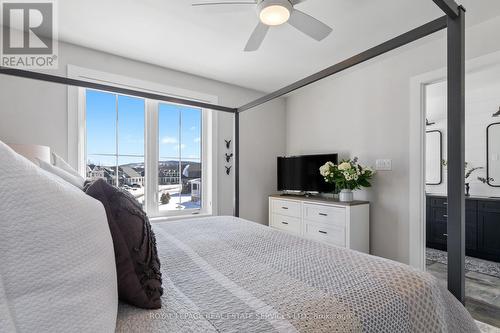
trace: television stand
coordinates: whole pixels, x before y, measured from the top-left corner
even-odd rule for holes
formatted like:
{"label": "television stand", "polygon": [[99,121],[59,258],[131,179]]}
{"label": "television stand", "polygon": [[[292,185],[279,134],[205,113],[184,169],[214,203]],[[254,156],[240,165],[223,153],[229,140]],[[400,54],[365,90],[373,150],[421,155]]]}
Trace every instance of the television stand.
{"label": "television stand", "polygon": [[365,201],[355,201],[347,203],[335,201],[331,199],[316,196],[311,198],[307,198],[303,196],[291,195],[276,195],[269,197],[269,223],[270,227],[294,234],[300,237],[322,242],[332,245],[369,253],[369,203]]}

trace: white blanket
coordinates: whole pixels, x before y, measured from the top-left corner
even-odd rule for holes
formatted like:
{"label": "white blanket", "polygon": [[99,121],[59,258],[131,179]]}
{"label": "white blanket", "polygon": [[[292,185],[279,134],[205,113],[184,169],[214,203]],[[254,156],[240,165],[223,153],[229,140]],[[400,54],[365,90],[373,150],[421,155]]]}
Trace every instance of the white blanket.
{"label": "white blanket", "polygon": [[162,301],[162,310],[147,311],[120,304],[117,326],[117,332],[413,332],[433,332],[468,333],[479,331],[470,315],[460,303],[431,276],[405,265],[388,260],[299,238],[258,224],[231,217],[215,217],[154,224],[162,269],[165,291]]}

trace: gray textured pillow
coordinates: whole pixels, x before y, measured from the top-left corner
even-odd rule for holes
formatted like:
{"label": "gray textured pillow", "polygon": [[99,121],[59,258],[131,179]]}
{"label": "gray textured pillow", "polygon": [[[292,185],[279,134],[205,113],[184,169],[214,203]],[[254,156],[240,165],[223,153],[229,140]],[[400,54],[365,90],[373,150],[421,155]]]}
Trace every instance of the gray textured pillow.
{"label": "gray textured pillow", "polygon": [[156,240],[148,218],[141,206],[131,194],[109,184],[103,179],[99,179],[86,185],[84,191],[89,195],[100,201],[105,208],[109,226],[113,240],[118,282],[118,293],[121,300],[138,307],[149,309],[157,309],[161,307],[161,297],[163,293],[159,259],[157,253]]}

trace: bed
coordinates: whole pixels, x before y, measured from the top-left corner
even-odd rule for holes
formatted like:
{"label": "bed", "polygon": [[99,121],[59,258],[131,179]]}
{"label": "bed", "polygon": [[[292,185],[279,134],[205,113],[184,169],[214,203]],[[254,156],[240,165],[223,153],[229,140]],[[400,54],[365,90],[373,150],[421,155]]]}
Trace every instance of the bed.
{"label": "bed", "polygon": [[405,265],[388,260],[307,240],[235,217],[209,217],[154,224],[163,278],[164,291],[161,310],[142,310],[123,303],[119,304],[116,332],[454,332],[479,332],[472,318],[462,305],[431,276]]}

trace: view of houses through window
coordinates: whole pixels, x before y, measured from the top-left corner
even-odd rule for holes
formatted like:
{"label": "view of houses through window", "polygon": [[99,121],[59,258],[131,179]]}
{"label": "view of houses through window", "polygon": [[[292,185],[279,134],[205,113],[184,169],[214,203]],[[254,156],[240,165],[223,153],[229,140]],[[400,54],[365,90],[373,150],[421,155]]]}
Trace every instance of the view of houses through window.
{"label": "view of houses through window", "polygon": [[[87,179],[92,180],[100,178],[129,192],[145,207],[146,184],[145,179],[145,150],[148,144],[145,140],[145,124],[146,100],[133,97],[92,90],[86,91],[86,133]],[[202,206],[201,185],[202,163],[201,154],[202,110],[188,107],[164,103],[155,103],[158,107],[158,151],[157,195],[153,196],[157,202],[159,214],[184,210],[199,210]]]}
{"label": "view of houses through window", "polygon": [[159,130],[159,162],[158,171],[159,179],[158,183],[160,196],[159,205],[160,212],[184,209],[201,209],[201,120],[201,110],[172,104],[160,103],[159,108],[158,120]]}

